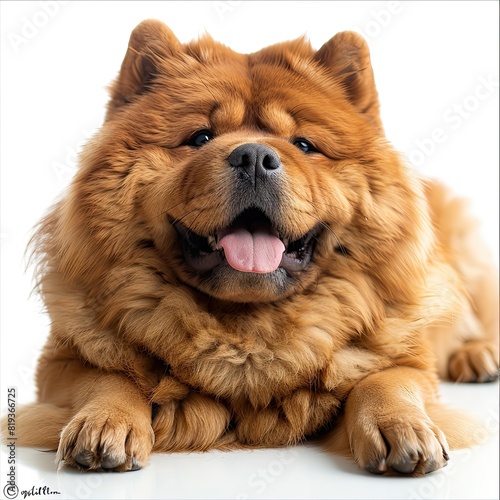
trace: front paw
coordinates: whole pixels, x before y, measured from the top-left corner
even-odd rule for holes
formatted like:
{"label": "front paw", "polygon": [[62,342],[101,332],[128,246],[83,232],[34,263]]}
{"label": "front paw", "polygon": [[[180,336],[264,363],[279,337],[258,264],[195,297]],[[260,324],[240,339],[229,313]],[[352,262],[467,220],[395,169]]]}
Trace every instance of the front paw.
{"label": "front paw", "polygon": [[121,472],[141,469],[146,464],[154,442],[154,436],[149,417],[140,413],[134,413],[123,408],[113,407],[104,408],[90,405],[81,410],[62,431],[56,458],[59,468],[65,465],[72,466],[82,470],[111,471]]}
{"label": "front paw", "polygon": [[448,447],[445,436],[423,411],[412,408],[398,414],[381,416],[366,416],[359,417],[349,430],[349,436],[350,446],[355,459],[359,466],[372,473],[382,474],[391,470],[404,474],[419,476],[432,472],[446,466],[449,459],[448,452]]}

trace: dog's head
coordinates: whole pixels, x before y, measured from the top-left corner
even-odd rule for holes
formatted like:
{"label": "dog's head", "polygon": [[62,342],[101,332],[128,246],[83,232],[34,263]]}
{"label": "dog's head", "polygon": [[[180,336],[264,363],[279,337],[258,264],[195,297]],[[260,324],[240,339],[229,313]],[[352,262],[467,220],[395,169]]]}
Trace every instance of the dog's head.
{"label": "dog's head", "polygon": [[373,281],[390,295],[400,293],[402,271],[411,276],[425,257],[425,228],[419,196],[401,163],[384,139],[368,49],[362,37],[350,32],[338,33],[317,52],[303,39],[275,45],[249,55],[238,54],[207,37],[183,46],[166,26],[156,21],[144,21],[134,30],[119,76],[113,85],[105,124],[83,156],[83,166],[74,188],[91,234],[110,258],[144,260],[147,251],[150,267],[211,296],[234,302],[274,301],[311,288],[324,273],[341,277],[359,271],[373,275]]}

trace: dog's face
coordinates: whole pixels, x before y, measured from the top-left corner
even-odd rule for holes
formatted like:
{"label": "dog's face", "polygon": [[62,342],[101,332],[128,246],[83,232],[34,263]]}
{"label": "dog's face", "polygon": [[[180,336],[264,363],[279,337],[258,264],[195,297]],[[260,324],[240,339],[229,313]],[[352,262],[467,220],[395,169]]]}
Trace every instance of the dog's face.
{"label": "dog's face", "polygon": [[416,239],[408,223],[420,219],[417,197],[393,151],[385,144],[378,114],[378,102],[367,48],[363,40],[353,33],[340,33],[316,52],[303,40],[281,44],[250,55],[240,55],[208,38],[183,46],[162,23],[147,21],[135,29],[119,76],[112,89],[112,96],[105,125],[85,157],[79,182],[82,207],[87,203],[95,214],[101,205],[108,218],[109,251],[121,256],[148,253],[164,272],[173,274],[176,280],[218,299],[235,302],[275,301],[313,287],[322,274],[370,273],[387,288],[386,277],[379,278],[388,253],[403,255]]}

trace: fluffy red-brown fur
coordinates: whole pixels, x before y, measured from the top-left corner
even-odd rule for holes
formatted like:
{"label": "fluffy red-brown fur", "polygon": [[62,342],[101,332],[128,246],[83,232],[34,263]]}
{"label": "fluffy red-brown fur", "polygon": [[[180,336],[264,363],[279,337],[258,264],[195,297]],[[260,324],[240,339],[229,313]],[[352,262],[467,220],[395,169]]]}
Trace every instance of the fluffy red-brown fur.
{"label": "fluffy red-brown fur", "polygon": [[[451,417],[448,426],[437,403],[437,373],[462,381],[487,381],[498,375],[498,294],[493,272],[461,203],[436,183],[419,180],[385,139],[379,116],[379,106],[367,44],[356,33],[339,33],[316,52],[305,39],[278,44],[249,55],[238,54],[207,36],[183,46],[160,21],[144,21],[134,30],[119,76],[112,86],[106,121],[80,157],[80,167],[68,193],[42,221],[33,245],[39,262],[39,285],[53,325],[38,367],[38,402],[22,410],[19,421],[19,443],[57,449],[57,462],[89,469],[131,470],[145,465],[151,452],[286,446],[333,427],[325,446],[334,451],[346,446],[360,466],[377,473],[393,470],[420,476],[446,464],[449,439],[457,444],[465,444]],[[299,239],[314,228],[315,246],[311,261],[303,270],[259,273],[236,271],[225,263],[208,272],[200,272],[188,263],[181,248],[183,230],[207,239],[230,226],[240,210],[255,209],[251,196],[285,243]],[[227,162],[232,151],[247,143],[263,145],[280,159],[280,170],[258,180],[253,193]],[[203,145],[188,141],[200,129],[211,133]],[[301,140],[308,140],[313,150],[300,150]]]}

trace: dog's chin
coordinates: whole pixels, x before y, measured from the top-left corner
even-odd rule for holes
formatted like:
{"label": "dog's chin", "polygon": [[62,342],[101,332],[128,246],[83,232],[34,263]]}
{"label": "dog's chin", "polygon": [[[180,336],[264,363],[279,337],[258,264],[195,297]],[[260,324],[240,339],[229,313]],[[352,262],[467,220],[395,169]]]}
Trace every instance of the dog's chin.
{"label": "dog's chin", "polygon": [[201,291],[208,295],[221,300],[240,303],[271,302],[283,299],[293,294],[300,279],[292,276],[281,267],[272,272],[263,274],[255,273],[247,273],[235,270],[227,262],[223,262],[209,273],[202,275],[198,275],[195,279],[195,286]]}

